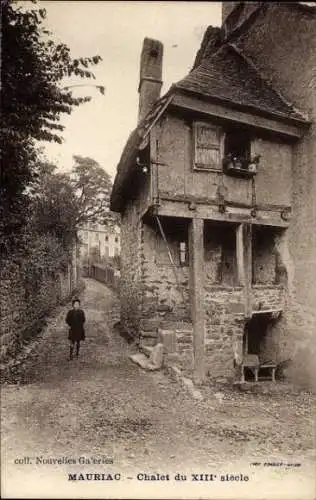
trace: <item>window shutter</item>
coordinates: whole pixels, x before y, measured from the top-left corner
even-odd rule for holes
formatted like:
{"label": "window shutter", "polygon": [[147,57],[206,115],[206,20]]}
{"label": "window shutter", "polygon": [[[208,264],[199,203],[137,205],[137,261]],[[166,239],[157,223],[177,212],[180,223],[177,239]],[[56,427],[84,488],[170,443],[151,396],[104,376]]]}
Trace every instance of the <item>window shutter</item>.
{"label": "window shutter", "polygon": [[194,133],[194,169],[200,169],[221,170],[221,160],[220,156],[221,140],[221,132],[220,128],[204,123],[195,123],[193,131]]}

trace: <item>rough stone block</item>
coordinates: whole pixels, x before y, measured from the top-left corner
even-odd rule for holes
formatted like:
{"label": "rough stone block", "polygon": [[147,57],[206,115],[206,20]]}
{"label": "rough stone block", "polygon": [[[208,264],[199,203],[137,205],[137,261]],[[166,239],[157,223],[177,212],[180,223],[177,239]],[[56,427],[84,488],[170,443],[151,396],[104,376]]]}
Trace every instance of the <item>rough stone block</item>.
{"label": "rough stone block", "polygon": [[153,345],[152,347],[147,345],[141,344],[139,347],[140,351],[148,357],[150,357],[151,354],[153,349]]}
{"label": "rough stone block", "polygon": [[157,337],[147,337],[141,336],[140,338],[140,342],[142,346],[153,347],[157,342]]}
{"label": "rough stone block", "polygon": [[158,319],[149,319],[145,318],[140,320],[140,328],[143,332],[147,332],[158,331],[158,327],[160,326],[161,320],[157,318]]}
{"label": "rough stone block", "polygon": [[229,313],[242,313],[244,310],[244,305],[243,303],[235,302],[230,302],[229,305]]}
{"label": "rough stone block", "polygon": [[172,353],[176,352],[176,337],[175,332],[168,330],[158,330],[158,333],[159,341],[163,344],[165,353]]}
{"label": "rough stone block", "polygon": [[150,364],[157,369],[161,368],[163,364],[163,344],[161,343],[159,343],[154,346],[150,356],[149,359]]}

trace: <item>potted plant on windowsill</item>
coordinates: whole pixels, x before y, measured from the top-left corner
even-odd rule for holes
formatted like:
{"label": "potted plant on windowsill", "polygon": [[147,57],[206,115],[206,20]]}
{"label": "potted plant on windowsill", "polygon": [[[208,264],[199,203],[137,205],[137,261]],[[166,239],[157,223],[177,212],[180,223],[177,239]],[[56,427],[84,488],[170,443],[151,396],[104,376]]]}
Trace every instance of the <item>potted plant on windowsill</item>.
{"label": "potted plant on windowsill", "polygon": [[223,164],[224,172],[228,174],[239,175],[243,176],[250,177],[256,174],[257,170],[257,166],[260,160],[260,154],[250,158],[248,156],[247,158],[239,156],[235,156],[230,153],[223,158]]}
{"label": "potted plant on windowsill", "polygon": [[257,168],[259,164],[261,155],[255,155],[254,157],[250,158],[248,165],[248,169],[250,173],[251,172],[256,173],[257,172]]}

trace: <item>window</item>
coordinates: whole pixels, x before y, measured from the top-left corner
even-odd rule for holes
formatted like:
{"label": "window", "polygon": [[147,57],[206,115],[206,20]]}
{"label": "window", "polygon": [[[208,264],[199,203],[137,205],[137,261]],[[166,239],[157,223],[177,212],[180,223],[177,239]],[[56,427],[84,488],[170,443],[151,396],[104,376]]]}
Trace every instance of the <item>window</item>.
{"label": "window", "polygon": [[234,158],[242,160],[249,160],[251,151],[250,150],[250,144],[251,144],[249,132],[247,130],[240,128],[233,128],[226,131],[224,142],[224,156],[230,155]]}
{"label": "window", "polygon": [[193,131],[194,135],[194,169],[211,170],[221,170],[221,128],[204,123],[198,123],[194,123]]}
{"label": "window", "polygon": [[188,266],[189,261],[188,248],[188,232],[187,223],[184,222],[175,218],[167,218],[161,219],[163,230],[168,243],[168,247],[167,245],[158,228],[157,227],[156,240],[156,251],[155,262],[160,265],[165,265],[172,266],[171,262],[169,252],[175,265],[180,266]]}
{"label": "window", "polygon": [[109,239],[108,235],[105,235],[105,241],[108,242],[109,240]]}
{"label": "window", "polygon": [[115,243],[118,243],[118,237],[115,237]]}
{"label": "window", "polygon": [[99,240],[99,234],[97,233],[95,233],[95,238],[94,238],[97,243]]}
{"label": "window", "polygon": [[251,177],[256,174],[258,165],[259,165],[260,155],[251,156],[251,136],[249,130],[242,127],[235,127],[226,131],[224,142],[224,148],[223,169],[225,174],[234,175],[242,177]]}
{"label": "window", "polygon": [[209,284],[220,284],[224,286],[233,286],[238,285],[236,251],[236,230],[235,226],[228,223],[221,224],[210,222],[205,222],[204,241],[204,258],[205,262],[204,267],[206,279]]}
{"label": "window", "polygon": [[252,232],[252,280],[253,284],[274,284],[277,279],[276,273],[277,269],[277,257],[275,247],[275,236],[278,234],[274,228],[261,226],[254,226]]}

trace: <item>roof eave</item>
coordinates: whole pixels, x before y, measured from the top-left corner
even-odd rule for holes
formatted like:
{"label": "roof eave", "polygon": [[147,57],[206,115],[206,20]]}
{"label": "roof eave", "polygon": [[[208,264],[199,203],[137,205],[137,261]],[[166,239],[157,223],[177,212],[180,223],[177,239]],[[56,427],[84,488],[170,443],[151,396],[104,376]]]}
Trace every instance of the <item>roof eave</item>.
{"label": "roof eave", "polygon": [[201,92],[192,90],[179,86],[175,86],[174,91],[180,94],[182,93],[197,96],[195,97],[203,98],[210,102],[215,102],[224,106],[238,109],[247,112],[254,114],[265,116],[281,121],[295,125],[299,127],[309,127],[312,123],[310,119],[300,118],[296,118],[288,116],[282,113],[278,113],[274,112],[258,107],[243,104],[239,102],[235,102],[231,100],[215,96]]}

